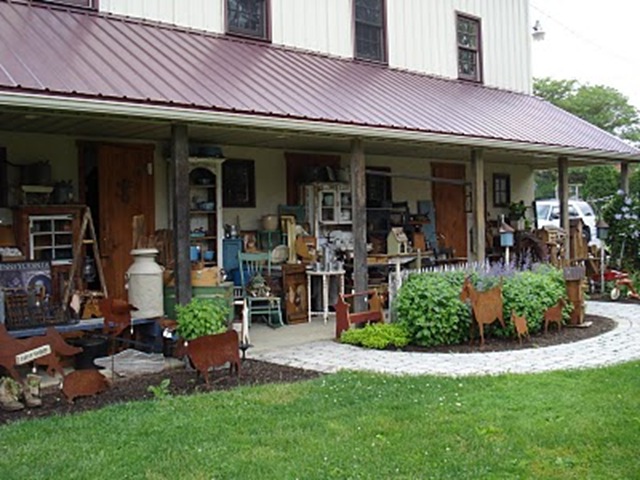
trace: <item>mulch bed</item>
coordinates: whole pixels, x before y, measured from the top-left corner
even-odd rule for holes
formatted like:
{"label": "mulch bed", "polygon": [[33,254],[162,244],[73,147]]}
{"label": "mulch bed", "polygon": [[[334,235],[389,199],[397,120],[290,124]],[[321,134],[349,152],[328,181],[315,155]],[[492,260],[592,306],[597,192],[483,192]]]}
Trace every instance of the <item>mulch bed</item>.
{"label": "mulch bed", "polygon": [[476,337],[472,346],[468,343],[455,345],[446,345],[434,347],[424,347],[410,346],[404,349],[410,351],[421,351],[435,353],[471,353],[515,350],[544,347],[561,344],[574,342],[597,336],[607,332],[615,328],[616,322],[609,318],[592,315],[585,315],[584,326],[591,322],[589,327],[579,327],[565,326],[558,332],[555,324],[550,325],[548,334],[540,333],[531,336],[529,340],[524,338],[521,345],[515,338],[501,338],[492,336],[489,328],[485,328],[485,343],[483,347],[479,347],[479,334],[474,330]]}
{"label": "mulch bed", "polygon": [[[240,386],[247,386],[274,383],[287,383],[317,378],[321,373],[248,359],[243,362],[240,377],[229,377],[227,368],[217,369],[210,374],[210,388],[206,386],[201,378],[196,379],[196,374],[194,370],[176,369],[167,370],[160,373],[117,380],[109,390],[93,397],[77,398],[71,406],[57,387],[46,390],[42,394],[43,406],[36,408],[29,408],[16,412],[7,412],[0,410],[0,425],[22,419],[45,417],[52,415],[63,415],[98,409],[111,404],[137,400],[153,399],[153,394],[147,390],[149,386],[157,386],[165,379],[170,379],[169,390],[172,395],[186,395],[200,392],[228,390]],[[411,347],[406,350],[433,352],[464,353],[513,350],[542,347],[577,341],[596,336],[611,330],[616,326],[613,320],[603,317],[587,315],[584,322],[592,322],[591,326],[585,328],[565,327],[558,333],[554,327],[547,335],[541,334],[531,336],[529,341],[525,340],[521,346],[515,339],[501,339],[485,334],[485,346],[480,348],[477,341],[472,347],[468,344],[426,348]]]}

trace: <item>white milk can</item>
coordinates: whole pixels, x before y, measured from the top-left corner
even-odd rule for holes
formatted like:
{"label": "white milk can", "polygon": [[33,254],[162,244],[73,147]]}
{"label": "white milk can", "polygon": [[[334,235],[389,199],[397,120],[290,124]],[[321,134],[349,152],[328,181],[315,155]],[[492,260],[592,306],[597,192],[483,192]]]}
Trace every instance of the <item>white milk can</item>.
{"label": "white milk can", "polygon": [[164,316],[163,303],[163,271],[161,266],[155,262],[155,257],[158,253],[157,249],[150,248],[148,249],[135,249],[130,252],[134,259],[134,263],[129,268],[126,274],[129,302],[139,310],[131,312],[132,318],[152,318]]}

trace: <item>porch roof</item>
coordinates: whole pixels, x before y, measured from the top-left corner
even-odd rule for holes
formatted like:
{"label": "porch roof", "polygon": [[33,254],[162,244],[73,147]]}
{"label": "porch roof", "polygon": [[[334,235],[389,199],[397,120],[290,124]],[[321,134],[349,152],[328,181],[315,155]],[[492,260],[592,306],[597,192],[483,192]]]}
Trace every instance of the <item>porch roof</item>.
{"label": "porch roof", "polygon": [[209,113],[214,123],[217,113],[244,115],[258,119],[297,120],[309,124],[372,128],[382,138],[395,132],[412,132],[433,139],[462,139],[468,145],[486,146],[488,141],[496,141],[535,152],[550,153],[566,149],[575,155],[619,159],[640,160],[640,151],[614,136],[534,96],[286,48],[112,15],[20,1],[0,0],[0,107],[4,102],[2,93],[85,100],[142,106],[169,107],[167,118],[173,108]]}

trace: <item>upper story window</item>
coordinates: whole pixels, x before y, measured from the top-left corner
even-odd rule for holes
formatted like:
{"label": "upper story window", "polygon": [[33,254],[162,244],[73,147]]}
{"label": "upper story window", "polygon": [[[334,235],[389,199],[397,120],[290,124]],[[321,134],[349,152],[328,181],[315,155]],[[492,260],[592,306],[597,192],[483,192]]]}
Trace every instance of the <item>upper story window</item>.
{"label": "upper story window", "polygon": [[97,8],[97,4],[98,0],[39,0],[44,3],[49,3],[80,7],[89,8]]}
{"label": "upper story window", "polygon": [[458,56],[458,75],[460,79],[468,80],[476,82],[482,82],[481,49],[481,27],[479,19],[458,13],[457,18],[457,34]]}
{"label": "upper story window", "polygon": [[355,0],[355,13],[354,17],[355,25],[355,57],[359,59],[386,62],[386,47],[385,18],[385,0]]}
{"label": "upper story window", "polygon": [[268,16],[269,6],[268,4],[269,0],[226,0],[226,23],[228,33],[252,37],[265,40],[269,40]]}

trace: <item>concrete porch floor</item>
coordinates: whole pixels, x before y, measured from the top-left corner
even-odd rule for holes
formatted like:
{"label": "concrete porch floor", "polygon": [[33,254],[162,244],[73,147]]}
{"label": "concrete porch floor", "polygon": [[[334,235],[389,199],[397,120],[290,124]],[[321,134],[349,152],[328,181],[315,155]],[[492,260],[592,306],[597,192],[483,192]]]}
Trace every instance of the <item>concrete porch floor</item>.
{"label": "concrete porch floor", "polygon": [[331,314],[330,315],[326,325],[320,316],[314,316],[310,322],[292,325],[287,325],[275,329],[270,327],[263,323],[254,320],[249,330],[251,348],[247,350],[247,358],[252,358],[252,353],[263,352],[285,347],[290,347],[313,342],[333,339],[335,334],[335,316]]}

